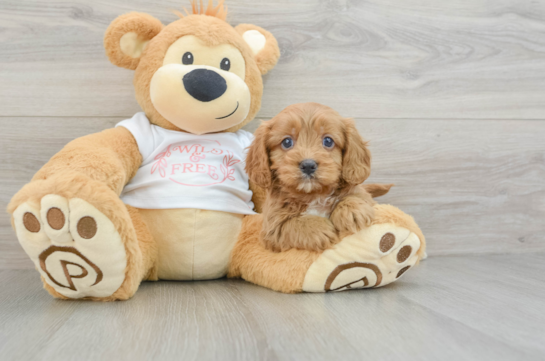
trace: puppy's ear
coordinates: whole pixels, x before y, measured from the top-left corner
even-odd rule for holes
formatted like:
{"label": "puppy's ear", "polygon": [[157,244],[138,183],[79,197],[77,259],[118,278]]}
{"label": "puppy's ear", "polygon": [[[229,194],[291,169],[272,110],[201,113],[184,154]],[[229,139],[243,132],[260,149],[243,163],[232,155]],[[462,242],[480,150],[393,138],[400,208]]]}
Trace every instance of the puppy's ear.
{"label": "puppy's ear", "polygon": [[263,122],[254,134],[255,138],[249,149],[246,160],[246,166],[245,168],[250,180],[262,188],[270,188],[272,184],[272,178],[270,168],[269,153],[266,145],[266,141],[269,136],[270,127],[267,123]]}
{"label": "puppy's ear", "polygon": [[352,119],[344,119],[345,127],[345,134],[346,142],[343,157],[343,165],[342,176],[345,181],[350,184],[355,185],[363,183],[368,178],[370,174],[371,155],[367,147],[367,143],[362,138],[358,132]]}
{"label": "puppy's ear", "polygon": [[108,58],[114,65],[133,70],[137,67],[144,49],[148,42],[162,30],[163,26],[159,20],[148,14],[133,12],[117,17],[109,26],[106,31],[104,39],[104,45]]}
{"label": "puppy's ear", "polygon": [[257,65],[262,75],[266,74],[270,70],[275,66],[280,56],[280,52],[277,41],[271,33],[260,27],[250,24],[241,24],[235,27],[235,29],[243,38],[253,52]]}

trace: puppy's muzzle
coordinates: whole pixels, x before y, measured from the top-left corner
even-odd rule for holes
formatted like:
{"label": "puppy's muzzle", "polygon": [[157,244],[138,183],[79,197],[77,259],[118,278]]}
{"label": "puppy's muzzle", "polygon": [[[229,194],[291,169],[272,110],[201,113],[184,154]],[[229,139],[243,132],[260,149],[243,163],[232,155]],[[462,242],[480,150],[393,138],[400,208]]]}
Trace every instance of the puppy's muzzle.
{"label": "puppy's muzzle", "polygon": [[299,167],[303,174],[310,176],[314,174],[315,173],[318,166],[317,164],[314,160],[310,159],[306,159],[301,162],[300,161]]}
{"label": "puppy's muzzle", "polygon": [[188,73],[183,78],[184,87],[188,94],[199,101],[208,102],[216,99],[223,95],[227,89],[227,84],[225,80],[221,75],[214,71],[206,69],[195,69]]}

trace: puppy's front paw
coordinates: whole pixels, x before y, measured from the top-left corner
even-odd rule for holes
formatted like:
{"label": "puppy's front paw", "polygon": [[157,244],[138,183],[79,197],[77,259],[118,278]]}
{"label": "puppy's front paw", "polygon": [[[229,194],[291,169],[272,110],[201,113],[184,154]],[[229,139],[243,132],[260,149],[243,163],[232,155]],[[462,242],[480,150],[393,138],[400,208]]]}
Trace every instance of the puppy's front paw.
{"label": "puppy's front paw", "polygon": [[277,253],[282,251],[280,240],[271,238],[267,238],[265,237],[261,239],[264,248],[276,253]]}
{"label": "puppy's front paw", "polygon": [[293,248],[314,251],[324,251],[340,241],[335,226],[326,218],[310,215],[311,216],[297,217],[283,225],[280,232],[272,234],[265,233],[263,239],[263,243],[266,248],[274,252],[282,252]]}
{"label": "puppy's front paw", "polygon": [[313,251],[323,251],[331,247],[335,244],[339,242],[339,237],[334,225],[330,222],[320,222],[309,232],[308,237],[305,241],[301,248]]}
{"label": "puppy's front paw", "polygon": [[357,232],[366,227],[370,226],[374,217],[374,210],[372,206],[366,202],[363,201],[359,202],[354,202],[343,202],[339,203],[330,216],[331,221],[337,230],[341,233],[347,233],[352,234]]}

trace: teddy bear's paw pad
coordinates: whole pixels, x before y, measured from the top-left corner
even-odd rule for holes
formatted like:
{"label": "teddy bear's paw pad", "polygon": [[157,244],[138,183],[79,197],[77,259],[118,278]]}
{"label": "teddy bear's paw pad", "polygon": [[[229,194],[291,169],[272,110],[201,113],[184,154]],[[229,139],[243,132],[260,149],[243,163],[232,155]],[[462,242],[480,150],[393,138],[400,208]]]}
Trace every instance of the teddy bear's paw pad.
{"label": "teddy bear's paw pad", "polygon": [[340,291],[361,288],[380,287],[395,281],[408,271],[418,260],[417,252],[421,245],[420,239],[407,229],[390,224],[378,224],[367,228],[353,235],[346,237],[331,249],[325,251],[310,267],[306,274],[303,286],[303,291],[310,292],[321,292]]}
{"label": "teddy bear's paw pad", "polygon": [[122,284],[125,278],[125,269],[127,265],[126,252],[120,236],[112,222],[101,212],[84,200],[75,198],[69,200],[57,195],[48,195],[42,198],[40,207],[27,203],[20,205],[13,214],[17,236],[21,244],[47,283],[59,293],[70,298],[97,297],[106,297],[112,295]]}

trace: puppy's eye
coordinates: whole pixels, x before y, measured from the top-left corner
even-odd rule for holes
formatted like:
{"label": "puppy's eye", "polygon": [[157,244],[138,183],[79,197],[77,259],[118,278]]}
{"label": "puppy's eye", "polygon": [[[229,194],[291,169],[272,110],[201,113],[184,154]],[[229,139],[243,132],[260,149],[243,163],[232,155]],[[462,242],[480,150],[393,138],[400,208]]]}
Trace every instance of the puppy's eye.
{"label": "puppy's eye", "polygon": [[289,137],[287,138],[286,138],[282,141],[281,146],[284,150],[287,150],[293,147],[293,139]]}
{"label": "puppy's eye", "polygon": [[194,60],[193,54],[190,52],[186,52],[182,57],[182,63],[185,65],[189,65],[193,64]]}
{"label": "puppy's eye", "polygon": [[220,68],[225,71],[229,71],[231,64],[229,59],[227,58],[223,58],[220,64]]}
{"label": "puppy's eye", "polygon": [[335,144],[332,138],[330,137],[324,137],[322,142],[324,147],[327,149],[331,149],[333,148]]}

